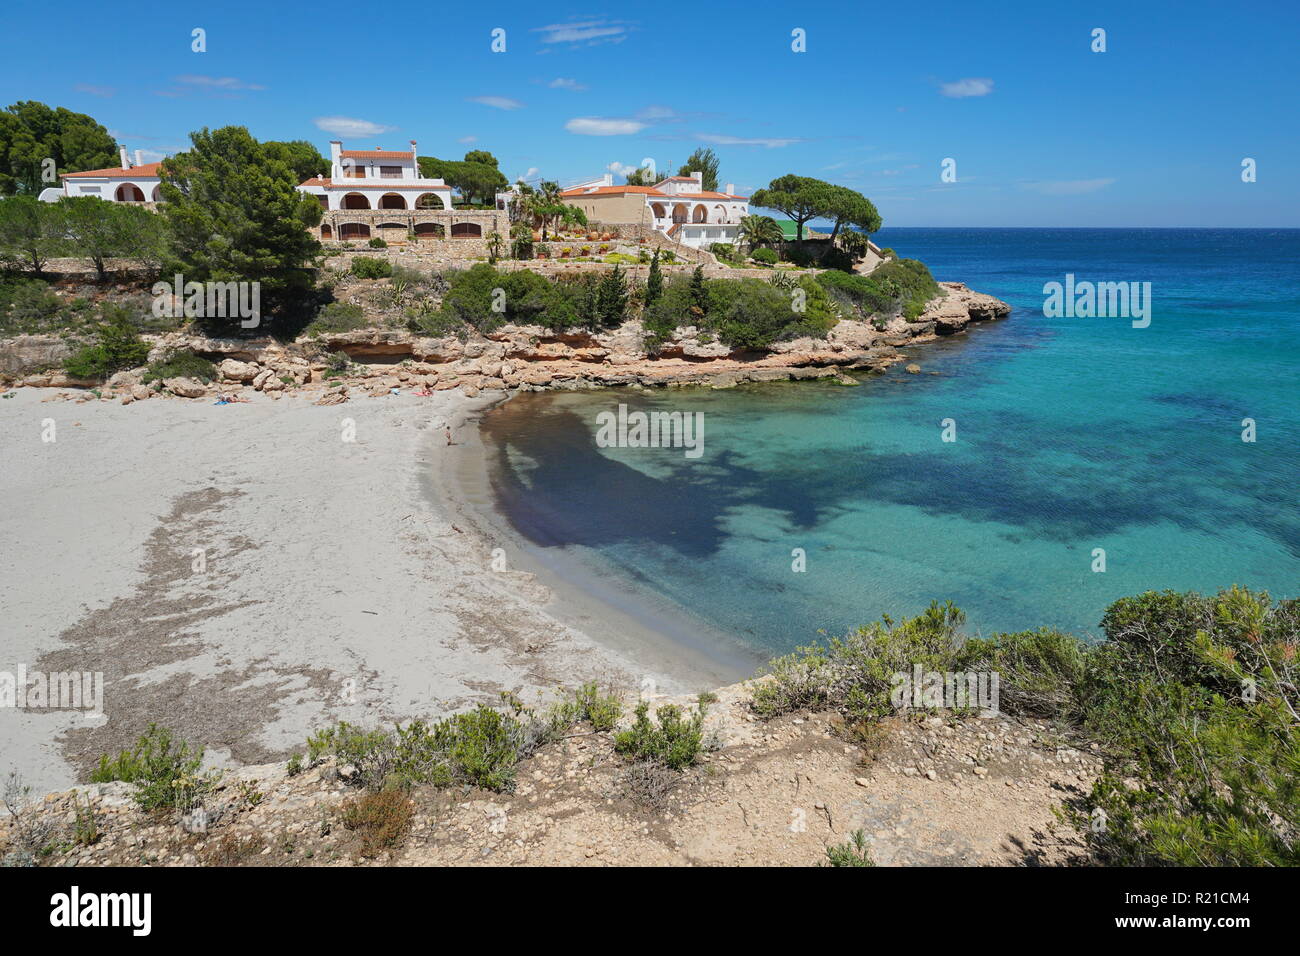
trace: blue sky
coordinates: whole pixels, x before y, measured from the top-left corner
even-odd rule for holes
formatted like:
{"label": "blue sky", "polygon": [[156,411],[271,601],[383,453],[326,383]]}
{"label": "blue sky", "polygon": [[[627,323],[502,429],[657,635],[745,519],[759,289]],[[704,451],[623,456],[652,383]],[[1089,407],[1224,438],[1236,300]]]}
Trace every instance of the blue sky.
{"label": "blue sky", "polygon": [[[414,137],[422,154],[457,159],[470,147],[492,150],[506,175],[574,182],[653,158],[660,170],[680,164],[699,145],[712,145],[722,159],[721,179],[748,193],[787,171],[840,182],[872,197],[888,226],[1300,226],[1300,131],[1297,127],[1300,3],[1248,2],[927,4],[794,3],[638,5],[433,4],[247,3],[103,4],[64,0],[55,19],[39,4],[12,5],[0,43],[0,104],[30,98],[92,114],[129,147],[156,156],[184,148],[189,130],[240,123],[262,139],[310,139],[325,152],[332,137],[355,147],[398,148]],[[205,29],[208,52],[191,51],[191,30]],[[1106,53],[1091,52],[1093,28],[1106,30]],[[956,160],[956,183],[939,181],[945,158]],[[1257,182],[1241,182],[1241,162],[1256,160]],[[492,30],[505,29],[506,52],[491,52]],[[791,50],[795,28],[806,33],[806,53]]]}

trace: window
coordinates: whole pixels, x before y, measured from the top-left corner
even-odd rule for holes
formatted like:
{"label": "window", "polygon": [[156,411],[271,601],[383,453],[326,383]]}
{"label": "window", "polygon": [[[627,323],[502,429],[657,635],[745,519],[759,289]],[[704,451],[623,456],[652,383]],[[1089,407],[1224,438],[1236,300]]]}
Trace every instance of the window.
{"label": "window", "polygon": [[398,179],[402,178],[402,167],[398,166],[380,166],[380,178]]}

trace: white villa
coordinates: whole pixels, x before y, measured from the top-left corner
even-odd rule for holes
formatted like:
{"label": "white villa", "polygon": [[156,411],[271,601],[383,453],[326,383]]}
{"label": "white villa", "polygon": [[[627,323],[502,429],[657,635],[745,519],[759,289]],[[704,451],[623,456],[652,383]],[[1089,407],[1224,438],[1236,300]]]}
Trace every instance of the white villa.
{"label": "white villa", "polygon": [[141,150],[136,150],[133,164],[125,147],[119,147],[121,165],[118,167],[61,174],[62,188],[51,187],[42,191],[39,198],[44,201],[54,202],[63,197],[92,196],[114,202],[131,203],[155,203],[160,200],[159,187],[161,181],[159,171],[160,162],[142,163]]}
{"label": "white villa", "polygon": [[298,186],[298,190],[316,196],[324,210],[385,210],[452,209],[452,192],[442,179],[423,179],[419,173],[416,141],[410,140],[410,151],[368,150],[343,150],[341,141],[330,141],[330,176],[309,179]]}
{"label": "white villa", "polygon": [[608,223],[638,223],[652,227],[677,242],[697,248],[705,248],[716,242],[737,243],[740,219],[749,214],[748,197],[736,195],[734,184],[727,184],[724,192],[704,191],[702,184],[702,173],[697,171],[688,176],[676,176],[665,179],[653,186],[614,186],[612,174],[564,190],[561,195],[567,203],[581,209],[592,220]]}

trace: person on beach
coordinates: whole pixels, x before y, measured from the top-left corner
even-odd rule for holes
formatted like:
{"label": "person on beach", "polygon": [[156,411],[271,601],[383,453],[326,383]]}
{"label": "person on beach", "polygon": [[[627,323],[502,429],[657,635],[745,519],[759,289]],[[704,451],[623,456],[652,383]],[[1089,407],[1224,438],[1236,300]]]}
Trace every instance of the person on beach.
{"label": "person on beach", "polygon": [[446,443],[448,447],[454,444],[452,438],[452,434],[449,424],[445,428]]}

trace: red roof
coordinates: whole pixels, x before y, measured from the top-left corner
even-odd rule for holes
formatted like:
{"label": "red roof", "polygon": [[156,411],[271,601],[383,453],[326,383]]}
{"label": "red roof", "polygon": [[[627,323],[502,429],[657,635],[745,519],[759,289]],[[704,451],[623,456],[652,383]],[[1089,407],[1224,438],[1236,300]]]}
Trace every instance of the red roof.
{"label": "red roof", "polygon": [[691,182],[696,181],[696,178],[692,176],[675,176],[673,177],[669,177],[661,181],[668,182],[672,182],[676,181],[683,182]]}
{"label": "red roof", "polygon": [[344,158],[367,159],[411,159],[415,156],[414,151],[355,150],[342,150],[339,155]]}
{"label": "red roof", "polygon": [[418,181],[413,184],[411,180],[396,180],[389,183],[365,183],[347,179],[336,182],[329,178],[315,177],[302,182],[299,187],[319,186],[329,189],[343,189],[347,190],[362,189],[383,189],[390,190],[408,188],[417,188],[427,191],[451,190],[450,185],[426,185]]}
{"label": "red roof", "polygon": [[62,174],[63,178],[159,178],[160,162],[139,165],[128,169],[120,167],[67,173]]}
{"label": "red roof", "polygon": [[719,192],[712,192],[707,191],[696,193],[679,193],[675,195],[679,198],[704,199],[744,200],[749,197],[735,196]]}
{"label": "red roof", "polygon": [[562,191],[561,195],[565,197],[580,197],[586,195],[616,195],[629,193],[660,196],[667,195],[653,187],[624,185],[622,186],[604,186],[593,188],[577,188]]}

